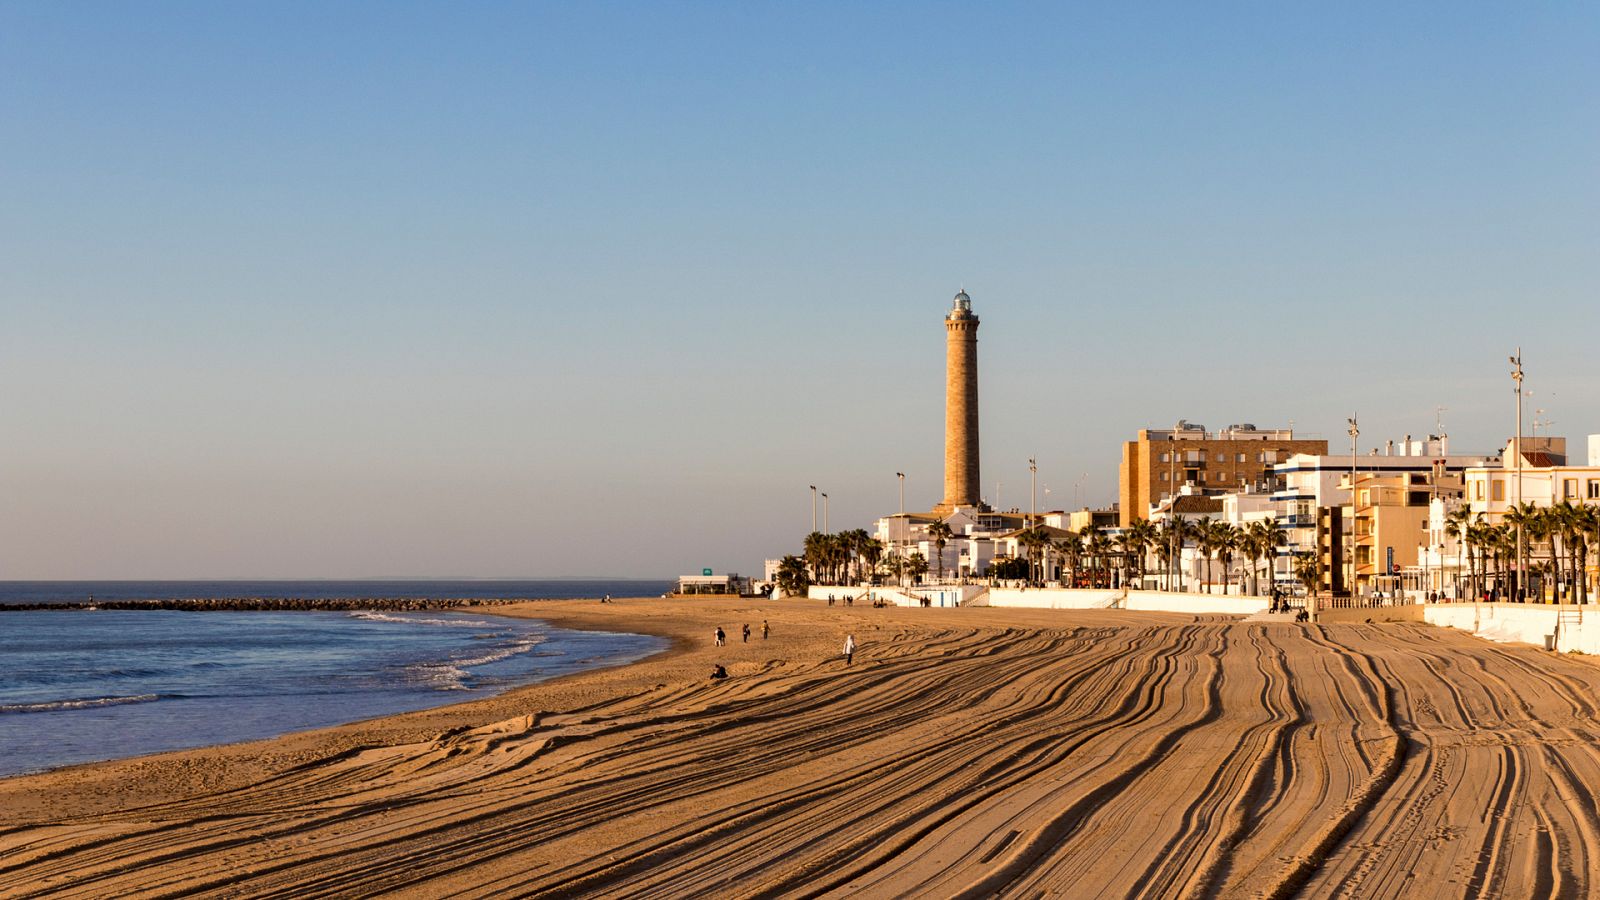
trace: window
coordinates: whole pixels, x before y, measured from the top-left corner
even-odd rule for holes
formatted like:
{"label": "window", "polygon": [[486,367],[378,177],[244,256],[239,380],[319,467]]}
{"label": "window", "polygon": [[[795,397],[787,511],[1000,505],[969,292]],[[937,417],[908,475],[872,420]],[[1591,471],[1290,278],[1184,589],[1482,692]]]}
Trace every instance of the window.
{"label": "window", "polygon": [[1165,482],[1169,480],[1169,473],[1165,471],[1160,473],[1160,481]]}
{"label": "window", "polygon": [[1170,462],[1170,452],[1164,452],[1160,454],[1160,462],[1165,463]]}
{"label": "window", "polygon": [[1472,484],[1472,498],[1477,501],[1483,501],[1485,498],[1485,490],[1483,481],[1474,481]]}
{"label": "window", "polygon": [[1589,479],[1587,482],[1587,497],[1590,499],[1600,499],[1600,479]]}
{"label": "window", "polygon": [[1370,505],[1371,502],[1370,497],[1370,489],[1362,489],[1359,493],[1359,505]]}
{"label": "window", "polygon": [[1563,499],[1572,499],[1577,497],[1577,479],[1563,479],[1562,490],[1562,495]]}
{"label": "window", "polygon": [[1246,454],[1241,452],[1236,454],[1236,463],[1244,463],[1246,460]]}
{"label": "window", "polygon": [[1493,479],[1491,487],[1491,499],[1494,501],[1504,501],[1505,497],[1505,483],[1503,479]]}
{"label": "window", "polygon": [[1216,462],[1226,462],[1226,453],[1222,452],[1218,452],[1216,456]]}

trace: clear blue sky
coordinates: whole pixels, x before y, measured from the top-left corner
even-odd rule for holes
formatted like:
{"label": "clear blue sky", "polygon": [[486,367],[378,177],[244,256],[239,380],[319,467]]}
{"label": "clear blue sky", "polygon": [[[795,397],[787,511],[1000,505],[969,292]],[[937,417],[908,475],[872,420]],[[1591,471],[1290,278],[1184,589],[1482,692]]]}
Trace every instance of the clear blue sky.
{"label": "clear blue sky", "polygon": [[809,483],[831,492],[833,528],[860,527],[895,506],[895,471],[908,471],[908,504],[924,508],[939,497],[944,307],[963,284],[982,318],[983,483],[1008,505],[1025,502],[1027,455],[1037,454],[1052,506],[1070,505],[1081,475],[1087,502],[1113,500],[1119,445],[1139,427],[1253,421],[1341,438],[1353,410],[1373,440],[1428,432],[1438,405],[1458,449],[1492,448],[1513,429],[1506,354],[1522,344],[1535,407],[1575,444],[1600,428],[1595,355],[1600,323],[1600,8],[1592,4],[784,4],[12,3],[0,19],[0,578],[642,574],[755,569],[764,556],[794,550],[810,523]]}

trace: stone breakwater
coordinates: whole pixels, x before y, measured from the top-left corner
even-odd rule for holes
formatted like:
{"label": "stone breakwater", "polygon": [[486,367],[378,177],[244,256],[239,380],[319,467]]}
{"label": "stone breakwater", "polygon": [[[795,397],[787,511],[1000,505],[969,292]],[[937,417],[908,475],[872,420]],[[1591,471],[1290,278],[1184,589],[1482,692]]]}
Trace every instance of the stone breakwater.
{"label": "stone breakwater", "polygon": [[346,611],[350,610],[405,611],[460,609],[502,606],[530,602],[524,599],[446,598],[307,598],[224,597],[206,598],[119,600],[0,605],[0,612],[44,610],[145,610],[208,611]]}

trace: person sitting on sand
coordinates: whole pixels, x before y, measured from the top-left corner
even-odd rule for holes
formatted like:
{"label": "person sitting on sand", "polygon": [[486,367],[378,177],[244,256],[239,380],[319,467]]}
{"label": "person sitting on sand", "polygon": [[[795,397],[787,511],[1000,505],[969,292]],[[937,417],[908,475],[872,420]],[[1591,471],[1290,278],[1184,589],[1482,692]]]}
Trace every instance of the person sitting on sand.
{"label": "person sitting on sand", "polygon": [[725,645],[725,632],[719,625],[715,630],[715,646],[721,647]]}
{"label": "person sitting on sand", "polygon": [[723,665],[715,665],[713,671],[710,676],[711,679],[716,680],[725,679],[729,677]]}
{"label": "person sitting on sand", "polygon": [[853,655],[856,649],[856,645],[853,634],[847,636],[844,644],[843,651],[846,658],[847,665],[851,665],[853,660]]}

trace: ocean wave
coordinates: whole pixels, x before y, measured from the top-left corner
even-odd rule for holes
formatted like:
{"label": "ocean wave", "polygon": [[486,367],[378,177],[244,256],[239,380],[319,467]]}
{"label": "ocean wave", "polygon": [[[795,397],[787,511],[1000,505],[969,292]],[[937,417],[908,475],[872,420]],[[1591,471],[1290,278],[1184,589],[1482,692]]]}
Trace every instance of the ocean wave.
{"label": "ocean wave", "polygon": [[34,703],[0,705],[0,714],[17,713],[32,713],[84,709],[150,702],[162,699],[161,695],[152,694],[71,699]]}
{"label": "ocean wave", "polygon": [[441,662],[415,664],[406,668],[413,678],[431,686],[437,690],[469,690],[466,682],[470,676],[469,669],[501,661],[520,654],[526,653],[545,642],[546,638],[541,635],[524,638],[478,655]]}
{"label": "ocean wave", "polygon": [[429,617],[392,614],[375,611],[355,611],[348,613],[349,617],[372,621],[376,621],[454,627],[468,627],[483,628],[483,621],[466,621]]}

